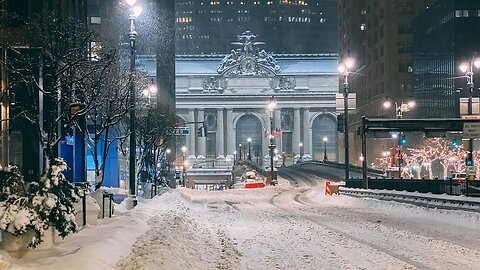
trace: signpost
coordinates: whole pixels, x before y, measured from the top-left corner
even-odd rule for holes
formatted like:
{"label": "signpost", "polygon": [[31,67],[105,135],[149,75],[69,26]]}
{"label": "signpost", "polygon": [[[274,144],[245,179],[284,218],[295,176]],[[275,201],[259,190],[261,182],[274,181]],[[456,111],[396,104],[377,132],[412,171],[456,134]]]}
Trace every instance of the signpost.
{"label": "signpost", "polygon": [[480,123],[464,123],[463,132],[463,138],[466,139],[473,139],[480,138]]}
{"label": "signpost", "polygon": [[178,136],[189,135],[190,133],[190,131],[188,127],[178,127],[174,128],[167,130],[167,135],[174,135]]}
{"label": "signpost", "polygon": [[466,175],[468,180],[475,180],[476,176],[476,167],[474,166],[466,166]]}

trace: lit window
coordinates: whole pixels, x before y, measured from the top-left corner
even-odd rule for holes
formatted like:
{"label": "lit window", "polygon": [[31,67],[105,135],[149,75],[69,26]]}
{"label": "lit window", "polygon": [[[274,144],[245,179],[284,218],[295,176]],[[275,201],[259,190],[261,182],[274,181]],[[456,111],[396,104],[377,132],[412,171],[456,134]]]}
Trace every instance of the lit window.
{"label": "lit window", "polygon": [[90,23],[93,24],[101,24],[101,17],[90,17]]}

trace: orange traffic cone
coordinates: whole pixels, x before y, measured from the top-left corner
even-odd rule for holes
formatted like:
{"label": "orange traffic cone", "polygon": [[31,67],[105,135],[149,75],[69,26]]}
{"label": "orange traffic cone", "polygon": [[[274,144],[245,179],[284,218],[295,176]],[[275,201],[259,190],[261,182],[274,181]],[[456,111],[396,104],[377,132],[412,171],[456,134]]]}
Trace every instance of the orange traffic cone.
{"label": "orange traffic cone", "polygon": [[330,190],[331,183],[328,179],[326,182],[325,191],[325,195],[332,195],[331,188]]}

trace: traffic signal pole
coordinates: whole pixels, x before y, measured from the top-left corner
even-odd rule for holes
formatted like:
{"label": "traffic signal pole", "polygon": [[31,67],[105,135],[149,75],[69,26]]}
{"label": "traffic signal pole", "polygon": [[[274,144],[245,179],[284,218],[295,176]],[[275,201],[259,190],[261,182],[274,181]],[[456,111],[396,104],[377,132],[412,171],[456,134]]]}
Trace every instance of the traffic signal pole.
{"label": "traffic signal pole", "polygon": [[[473,114],[472,101],[472,97],[474,88],[473,79],[473,72],[470,72],[467,84],[469,88],[468,110],[468,115],[472,115]],[[474,166],[473,157],[473,138],[470,138],[469,141],[466,165],[469,166]],[[469,196],[469,176],[466,175],[466,196]]]}

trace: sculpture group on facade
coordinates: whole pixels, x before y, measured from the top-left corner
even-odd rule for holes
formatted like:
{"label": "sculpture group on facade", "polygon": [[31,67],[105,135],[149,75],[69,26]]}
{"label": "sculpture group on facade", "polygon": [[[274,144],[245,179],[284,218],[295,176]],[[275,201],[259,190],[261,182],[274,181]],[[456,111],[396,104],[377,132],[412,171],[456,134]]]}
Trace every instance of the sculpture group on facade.
{"label": "sculpture group on facade", "polygon": [[230,43],[241,47],[236,49],[232,49],[230,54],[224,57],[217,70],[218,73],[228,76],[235,76],[239,75],[248,76],[256,76],[260,75],[262,76],[275,75],[280,72],[280,68],[277,63],[276,60],[263,49],[259,50],[258,45],[263,45],[266,43],[255,41],[257,36],[249,31],[246,31],[237,37],[237,41]]}

